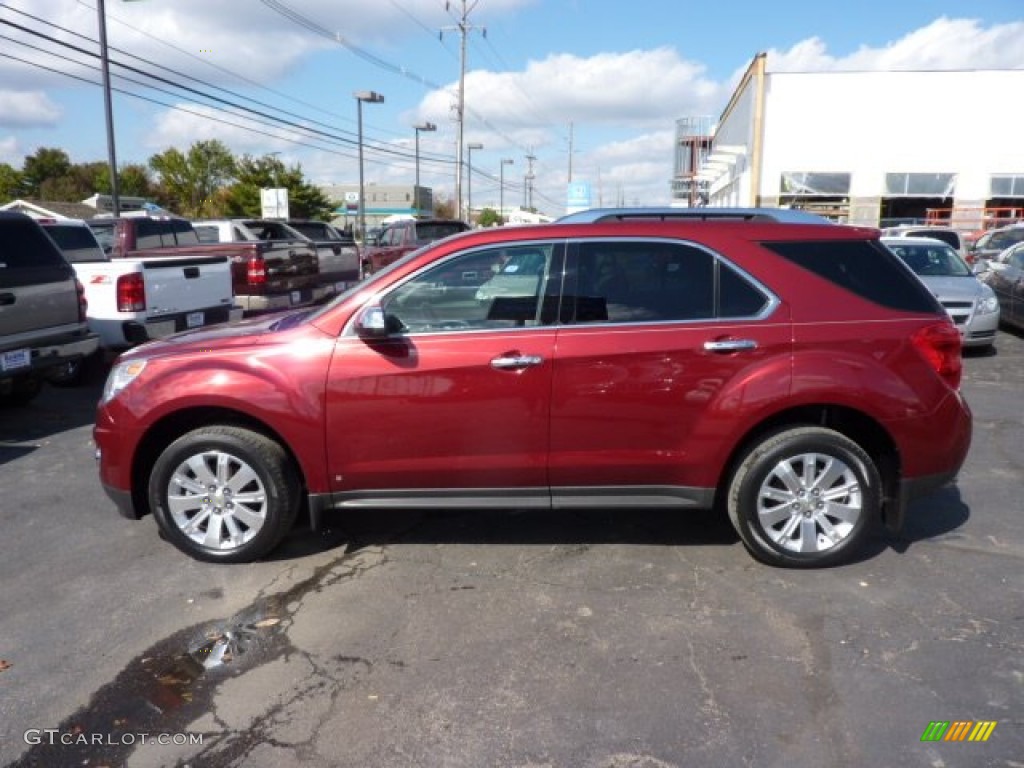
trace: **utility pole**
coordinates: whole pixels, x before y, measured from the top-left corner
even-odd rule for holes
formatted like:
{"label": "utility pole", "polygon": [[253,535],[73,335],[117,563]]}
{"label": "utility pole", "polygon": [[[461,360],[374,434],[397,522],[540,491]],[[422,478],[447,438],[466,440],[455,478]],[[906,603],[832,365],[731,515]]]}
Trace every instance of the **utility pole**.
{"label": "utility pole", "polygon": [[[460,35],[460,76],[455,110],[457,127],[456,167],[455,190],[455,218],[462,219],[462,186],[463,170],[464,134],[465,93],[466,51],[467,36],[469,32],[475,29],[481,29],[483,34],[486,38],[486,28],[476,27],[469,23],[468,17],[480,0],[474,0],[471,4],[467,4],[467,0],[461,0],[461,13],[457,26],[441,28],[441,38],[445,31],[457,31]],[[451,2],[446,0],[445,7],[447,12],[451,7]]]}
{"label": "utility pole", "polygon": [[524,189],[525,201],[524,208],[532,212],[533,208],[533,189],[532,184],[535,177],[533,170],[533,164],[537,156],[530,154],[525,156],[528,163],[528,169],[524,181]]}
{"label": "utility pole", "polygon": [[573,176],[573,122],[569,121],[569,141],[568,164],[568,183],[572,184]]}

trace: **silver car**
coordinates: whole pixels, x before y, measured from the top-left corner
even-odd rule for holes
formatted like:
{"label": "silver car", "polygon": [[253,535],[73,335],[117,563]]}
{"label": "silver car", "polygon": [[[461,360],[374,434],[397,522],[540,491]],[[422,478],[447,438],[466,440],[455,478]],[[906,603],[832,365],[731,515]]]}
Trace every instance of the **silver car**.
{"label": "silver car", "polygon": [[883,237],[882,242],[911,268],[945,308],[962,334],[964,347],[990,347],[994,344],[1000,316],[999,302],[991,287],[980,281],[963,259],[950,245],[936,239],[921,237]]}

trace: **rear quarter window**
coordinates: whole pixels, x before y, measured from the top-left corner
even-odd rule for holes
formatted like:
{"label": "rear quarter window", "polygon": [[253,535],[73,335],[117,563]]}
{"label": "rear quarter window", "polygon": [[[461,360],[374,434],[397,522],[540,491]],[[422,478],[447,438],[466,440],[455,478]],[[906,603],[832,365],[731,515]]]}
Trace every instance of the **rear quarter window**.
{"label": "rear quarter window", "polygon": [[880,242],[868,240],[827,240],[823,241],[795,241],[763,242],[763,247],[842,288],[876,304],[892,309],[910,312],[933,313],[940,312],[941,308],[934,297],[916,277]]}

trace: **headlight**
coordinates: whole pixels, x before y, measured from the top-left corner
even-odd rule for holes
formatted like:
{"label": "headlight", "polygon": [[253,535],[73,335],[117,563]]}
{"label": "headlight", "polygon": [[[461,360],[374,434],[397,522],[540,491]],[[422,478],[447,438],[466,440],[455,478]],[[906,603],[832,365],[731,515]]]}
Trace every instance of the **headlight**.
{"label": "headlight", "polygon": [[990,314],[999,311],[999,306],[997,298],[993,293],[982,298],[979,302],[977,308],[977,314]]}
{"label": "headlight", "polygon": [[105,383],[100,403],[107,403],[134,380],[144,369],[146,365],[146,360],[129,360],[117,364],[112,368]]}

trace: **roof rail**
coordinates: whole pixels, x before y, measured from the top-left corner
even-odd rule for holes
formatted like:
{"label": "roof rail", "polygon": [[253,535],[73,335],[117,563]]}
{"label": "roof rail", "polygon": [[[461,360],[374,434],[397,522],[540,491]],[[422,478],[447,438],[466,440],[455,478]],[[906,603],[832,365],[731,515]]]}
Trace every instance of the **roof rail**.
{"label": "roof rail", "polygon": [[817,224],[833,224],[830,220],[822,216],[801,210],[782,208],[729,208],[705,207],[685,208],[657,207],[647,208],[597,208],[572,213],[558,219],[553,223],[590,223],[648,219],[667,221],[674,220],[690,220],[703,221],[724,219],[750,221],[768,221],[784,223]]}

